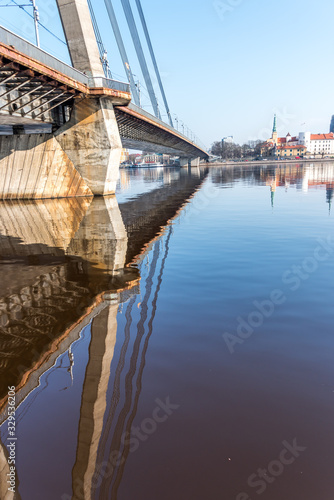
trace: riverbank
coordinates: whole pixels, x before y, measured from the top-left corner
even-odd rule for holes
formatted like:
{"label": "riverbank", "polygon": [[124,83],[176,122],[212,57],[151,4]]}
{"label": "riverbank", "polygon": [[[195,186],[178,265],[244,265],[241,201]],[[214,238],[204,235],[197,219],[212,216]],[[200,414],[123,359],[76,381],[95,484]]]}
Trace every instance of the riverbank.
{"label": "riverbank", "polygon": [[333,158],[315,158],[311,159],[309,158],[297,159],[283,159],[277,160],[273,159],[269,160],[262,160],[234,161],[216,162],[206,164],[209,166],[219,167],[223,166],[240,165],[246,166],[247,165],[260,165],[279,164],[312,163],[322,163],[333,162]]}

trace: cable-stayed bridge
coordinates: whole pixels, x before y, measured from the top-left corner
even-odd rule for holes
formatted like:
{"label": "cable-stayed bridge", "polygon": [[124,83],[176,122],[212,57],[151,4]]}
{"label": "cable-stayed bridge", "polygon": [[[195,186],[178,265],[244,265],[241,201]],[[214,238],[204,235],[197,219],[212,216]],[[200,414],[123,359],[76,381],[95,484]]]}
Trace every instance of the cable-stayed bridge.
{"label": "cable-stayed bridge", "polygon": [[65,197],[70,196],[112,194],[115,190],[118,174],[122,147],[168,153],[180,156],[181,165],[197,165],[200,159],[208,159],[206,151],[193,138],[189,138],[175,129],[155,57],[140,0],[136,0],[137,9],[168,119],[168,124],[163,121],[133,13],[129,0],[121,0],[154,114],[149,113],[141,108],[138,87],[134,81],[123,39],[111,1],[105,0],[106,8],[120,53],[128,81],[122,82],[113,79],[94,12],[91,0],[56,0],[72,64],[68,65],[38,47],[38,19],[35,5],[36,46],[4,28],[0,27],[0,126],[7,131],[0,138],[0,199]]}

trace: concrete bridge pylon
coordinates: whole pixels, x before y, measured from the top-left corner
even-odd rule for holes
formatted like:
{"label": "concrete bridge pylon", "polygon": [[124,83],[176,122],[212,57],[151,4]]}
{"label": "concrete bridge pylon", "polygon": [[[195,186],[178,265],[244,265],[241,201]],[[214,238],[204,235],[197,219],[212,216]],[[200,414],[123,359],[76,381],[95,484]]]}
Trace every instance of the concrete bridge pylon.
{"label": "concrete bridge pylon", "polygon": [[116,185],[119,175],[119,168],[122,146],[114,111],[111,100],[104,98],[87,98],[75,103],[70,120],[55,133],[55,137],[61,147],[73,164],[85,183],[94,195],[106,195],[115,193]]}
{"label": "concrete bridge pylon", "polygon": [[[87,98],[75,101],[70,120],[55,133],[55,137],[83,179],[94,195],[114,194],[119,173],[119,168],[122,146],[121,140],[111,99],[101,98]],[[100,82],[104,75],[88,5],[87,0],[56,0],[59,10],[70,55],[74,68],[84,73],[92,79],[92,85],[96,77]]]}
{"label": "concrete bridge pylon", "polygon": [[99,77],[104,76],[103,68],[100,58],[94,31],[92,24],[87,0],[57,0],[58,7],[73,67],[78,70],[92,77]]}

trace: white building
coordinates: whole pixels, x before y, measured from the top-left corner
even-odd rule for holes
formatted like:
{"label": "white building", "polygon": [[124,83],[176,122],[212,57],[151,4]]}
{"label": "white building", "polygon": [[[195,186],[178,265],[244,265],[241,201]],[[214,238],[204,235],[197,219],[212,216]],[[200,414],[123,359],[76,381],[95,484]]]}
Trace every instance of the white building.
{"label": "white building", "polygon": [[232,136],[230,136],[223,138],[222,141],[223,142],[227,144],[234,144],[234,141]]}
{"label": "white building", "polygon": [[311,132],[300,132],[299,135],[299,142],[307,147],[307,152],[311,154],[321,154],[327,156],[334,155],[334,133],[322,134],[311,134]]}

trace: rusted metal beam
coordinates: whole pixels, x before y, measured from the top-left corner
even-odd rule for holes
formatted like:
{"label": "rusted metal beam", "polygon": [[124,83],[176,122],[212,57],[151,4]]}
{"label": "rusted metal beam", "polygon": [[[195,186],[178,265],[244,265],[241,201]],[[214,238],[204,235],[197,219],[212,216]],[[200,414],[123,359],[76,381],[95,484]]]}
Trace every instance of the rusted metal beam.
{"label": "rusted metal beam", "polygon": [[55,91],[57,89],[53,88],[52,89],[48,91],[40,96],[37,96],[27,103],[24,104],[17,108],[16,111],[18,111],[27,106],[31,104],[37,100],[42,99],[46,96],[50,94],[50,93]]}
{"label": "rusted metal beam", "polygon": [[12,47],[0,42],[0,55],[4,56],[10,60],[14,63],[19,64],[40,74],[47,76],[52,79],[67,85],[70,87],[75,89],[86,94],[88,93],[88,87],[84,84],[58,71],[53,69],[42,63],[34,59],[23,54]]}
{"label": "rusted metal beam", "polygon": [[15,69],[20,72],[24,68],[33,72],[35,76],[42,75],[56,82],[67,86],[68,87],[89,97],[109,97],[125,106],[131,101],[131,96],[130,92],[121,91],[104,87],[91,87],[72,78],[38,61],[23,54],[12,47],[0,42],[0,57],[4,58],[10,61],[4,68],[9,69]]}
{"label": "rusted metal beam", "polygon": [[[38,106],[29,111],[29,113],[33,113],[37,110],[44,106],[47,106],[56,99],[60,98],[61,97],[65,94],[66,94],[66,91],[65,91],[60,94],[57,95],[51,99],[45,102],[44,102]],[[44,113],[49,110],[46,110],[42,112]]]}
{"label": "rusted metal beam", "polygon": [[17,90],[22,87],[28,83],[33,80],[34,77],[30,77],[32,78],[29,78],[23,82],[6,91],[6,92],[0,95],[0,98],[4,98],[4,97],[12,92]]}
{"label": "rusted metal beam", "polygon": [[0,106],[0,110],[6,107],[6,106],[10,106],[17,101],[25,97],[26,97],[44,86],[44,84],[42,84],[34,88],[28,92],[25,93],[19,96],[13,100],[7,103],[1,107]]}
{"label": "rusted metal beam", "polygon": [[1,70],[7,71],[12,70],[16,71],[20,71],[21,68],[20,65],[17,64],[9,60],[11,62],[7,62],[3,64],[5,65],[1,67]]}
{"label": "rusted metal beam", "polygon": [[127,92],[112,89],[104,87],[91,87],[88,92],[89,96],[94,97],[110,97],[112,98],[124,100],[124,105],[127,105],[131,100],[131,94]]}
{"label": "rusted metal beam", "polygon": [[5,80],[0,81],[0,86],[6,83],[15,77],[19,72],[20,71],[15,71],[17,72],[11,73],[13,74],[9,76],[4,79]]}
{"label": "rusted metal beam", "polygon": [[32,78],[36,77],[36,76],[35,72],[29,69],[24,69],[22,70],[21,70],[18,76],[20,77],[21,76],[27,76]]}
{"label": "rusted metal beam", "polygon": [[75,96],[72,95],[67,97],[64,100],[47,109],[46,111],[43,111],[37,115],[35,115],[35,118],[39,117],[47,111],[48,112],[57,107],[60,106],[69,100],[75,97]]}

